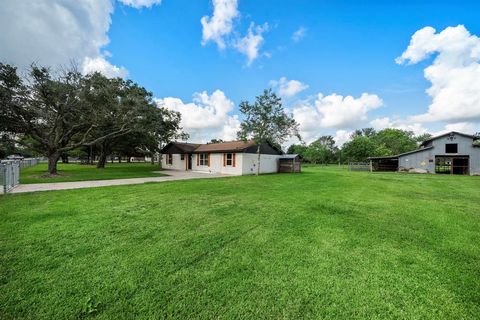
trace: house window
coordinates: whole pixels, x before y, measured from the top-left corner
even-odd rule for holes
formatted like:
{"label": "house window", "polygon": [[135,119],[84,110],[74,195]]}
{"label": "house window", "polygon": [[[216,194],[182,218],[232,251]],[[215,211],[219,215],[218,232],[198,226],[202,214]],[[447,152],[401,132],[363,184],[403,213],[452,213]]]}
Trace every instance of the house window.
{"label": "house window", "polygon": [[232,153],[228,153],[225,155],[226,159],[226,166],[232,166],[233,164],[233,155]]}
{"label": "house window", "polygon": [[197,156],[199,156],[199,165],[202,166],[209,166],[209,158],[207,153],[201,153]]}
{"label": "house window", "polygon": [[172,154],[167,154],[166,157],[166,163],[170,165],[172,165],[173,161],[173,159]]}
{"label": "house window", "polygon": [[181,154],[180,156],[180,160],[184,160],[184,154]]}
{"label": "house window", "polygon": [[458,153],[458,144],[446,144],[445,147],[445,153]]}

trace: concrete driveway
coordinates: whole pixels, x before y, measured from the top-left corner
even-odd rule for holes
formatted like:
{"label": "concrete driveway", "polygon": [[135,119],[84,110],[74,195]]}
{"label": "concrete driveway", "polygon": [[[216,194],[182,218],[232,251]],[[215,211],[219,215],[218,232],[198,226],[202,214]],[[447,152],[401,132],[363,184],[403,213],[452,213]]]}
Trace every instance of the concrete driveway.
{"label": "concrete driveway", "polygon": [[195,171],[162,170],[162,174],[167,174],[167,176],[156,177],[136,178],[125,179],[105,180],[81,181],[71,182],[47,183],[31,184],[20,184],[8,193],[20,193],[44,191],[61,190],[101,187],[108,186],[141,184],[151,182],[160,182],[181,180],[209,178],[231,177],[231,175],[212,173],[207,173]]}

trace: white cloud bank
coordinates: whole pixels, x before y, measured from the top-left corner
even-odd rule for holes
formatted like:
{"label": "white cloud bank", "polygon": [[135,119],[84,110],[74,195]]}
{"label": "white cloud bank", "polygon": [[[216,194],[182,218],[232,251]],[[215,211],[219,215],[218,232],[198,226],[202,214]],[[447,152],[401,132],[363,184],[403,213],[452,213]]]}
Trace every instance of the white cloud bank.
{"label": "white cloud bank", "polygon": [[413,121],[420,122],[445,121],[451,123],[480,121],[480,40],[477,36],[472,35],[464,26],[460,25],[455,27],[449,27],[438,33],[431,27],[426,27],[419,30],[412,36],[409,46],[395,61],[399,64],[405,63],[414,64],[424,60],[436,53],[433,63],[424,69],[424,76],[431,83],[431,87],[427,90],[427,94],[432,98],[432,102],[428,108],[429,112],[411,117]]}
{"label": "white cloud bank", "polygon": [[220,90],[216,90],[210,96],[207,92],[195,93],[193,96],[193,101],[185,104],[180,98],[168,97],[160,99],[156,99],[156,102],[159,107],[164,107],[170,110],[181,112],[182,119],[181,124],[185,131],[190,134],[190,140],[194,142],[207,142],[213,138],[217,138],[225,140],[235,140],[240,123],[237,115],[231,115],[235,104]]}
{"label": "white cloud bank", "polygon": [[235,48],[239,52],[243,54],[247,57],[247,66],[250,66],[259,56],[260,49],[264,41],[263,33],[269,30],[269,25],[266,23],[262,25],[256,25],[252,21],[244,37],[232,36],[234,32],[234,22],[240,15],[238,8],[238,0],[212,0],[213,10],[212,16],[203,16],[200,21],[202,26],[202,45],[205,46],[209,41],[215,42],[219,49],[223,50],[229,47]]}
{"label": "white cloud bank", "polygon": [[355,129],[363,126],[368,120],[368,113],[373,110],[383,106],[383,102],[377,95],[373,94],[364,93],[358,98],[333,94],[325,96],[319,93],[313,102],[309,101],[302,101],[293,108],[293,114],[300,127],[301,134],[305,141],[309,142],[320,134],[322,129],[337,129],[341,130],[350,129]]}
{"label": "white cloud bank", "polygon": [[[35,62],[41,65],[56,67],[60,65],[68,65],[72,62],[84,63],[80,68],[86,72],[96,71],[105,72],[107,76],[126,76],[127,72],[125,68],[112,65],[107,59],[107,55],[101,52],[102,48],[110,42],[107,35],[111,22],[111,15],[114,10],[114,3],[110,0],[91,0],[73,1],[53,0],[21,1],[7,0],[2,2],[0,16],[0,54],[2,61],[14,64],[22,68]],[[161,2],[153,0],[120,0],[125,4],[138,8],[144,6],[148,7]]]}
{"label": "white cloud bank", "polygon": [[279,95],[284,98],[290,98],[307,89],[309,86],[297,80],[289,80],[285,77],[282,77],[278,80],[271,80],[269,84],[275,89],[278,90]]}

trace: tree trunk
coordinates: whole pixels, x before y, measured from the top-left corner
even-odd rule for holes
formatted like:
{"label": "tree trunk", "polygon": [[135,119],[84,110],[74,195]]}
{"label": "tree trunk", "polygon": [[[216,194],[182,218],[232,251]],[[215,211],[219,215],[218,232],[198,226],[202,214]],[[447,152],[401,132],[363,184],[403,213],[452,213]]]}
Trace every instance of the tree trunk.
{"label": "tree trunk", "polygon": [[152,153],[151,157],[151,161],[150,161],[152,166],[153,165],[155,164],[155,157],[154,159],[155,155],[155,154]]}
{"label": "tree trunk", "polygon": [[261,153],[260,155],[261,144],[259,144],[257,148],[257,168],[256,175],[258,176],[260,172],[260,165]]}
{"label": "tree trunk", "polygon": [[119,155],[118,158],[118,163],[121,163],[122,162],[121,158],[121,155]]}
{"label": "tree trunk", "polygon": [[127,163],[131,163],[131,157],[129,156],[127,156]]}
{"label": "tree trunk", "polygon": [[62,154],[61,157],[62,163],[69,163],[68,156],[67,154]]}
{"label": "tree trunk", "polygon": [[98,159],[97,165],[96,167],[100,169],[106,168],[105,167],[105,166],[107,159],[107,155],[103,152],[101,152]]}
{"label": "tree trunk", "polygon": [[48,171],[50,175],[57,175],[57,163],[60,157],[60,156],[58,153],[48,154]]}
{"label": "tree trunk", "polygon": [[160,169],[162,168],[162,155],[163,154],[159,153],[158,162]]}

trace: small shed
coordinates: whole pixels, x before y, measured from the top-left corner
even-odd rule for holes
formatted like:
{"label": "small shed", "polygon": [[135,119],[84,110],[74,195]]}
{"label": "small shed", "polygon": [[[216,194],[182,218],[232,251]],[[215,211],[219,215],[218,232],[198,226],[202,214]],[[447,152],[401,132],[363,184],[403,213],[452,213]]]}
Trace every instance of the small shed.
{"label": "small shed", "polygon": [[287,155],[282,155],[279,159],[279,168],[278,172],[281,173],[290,173],[301,172],[301,160],[299,155],[297,154],[285,154]]}

